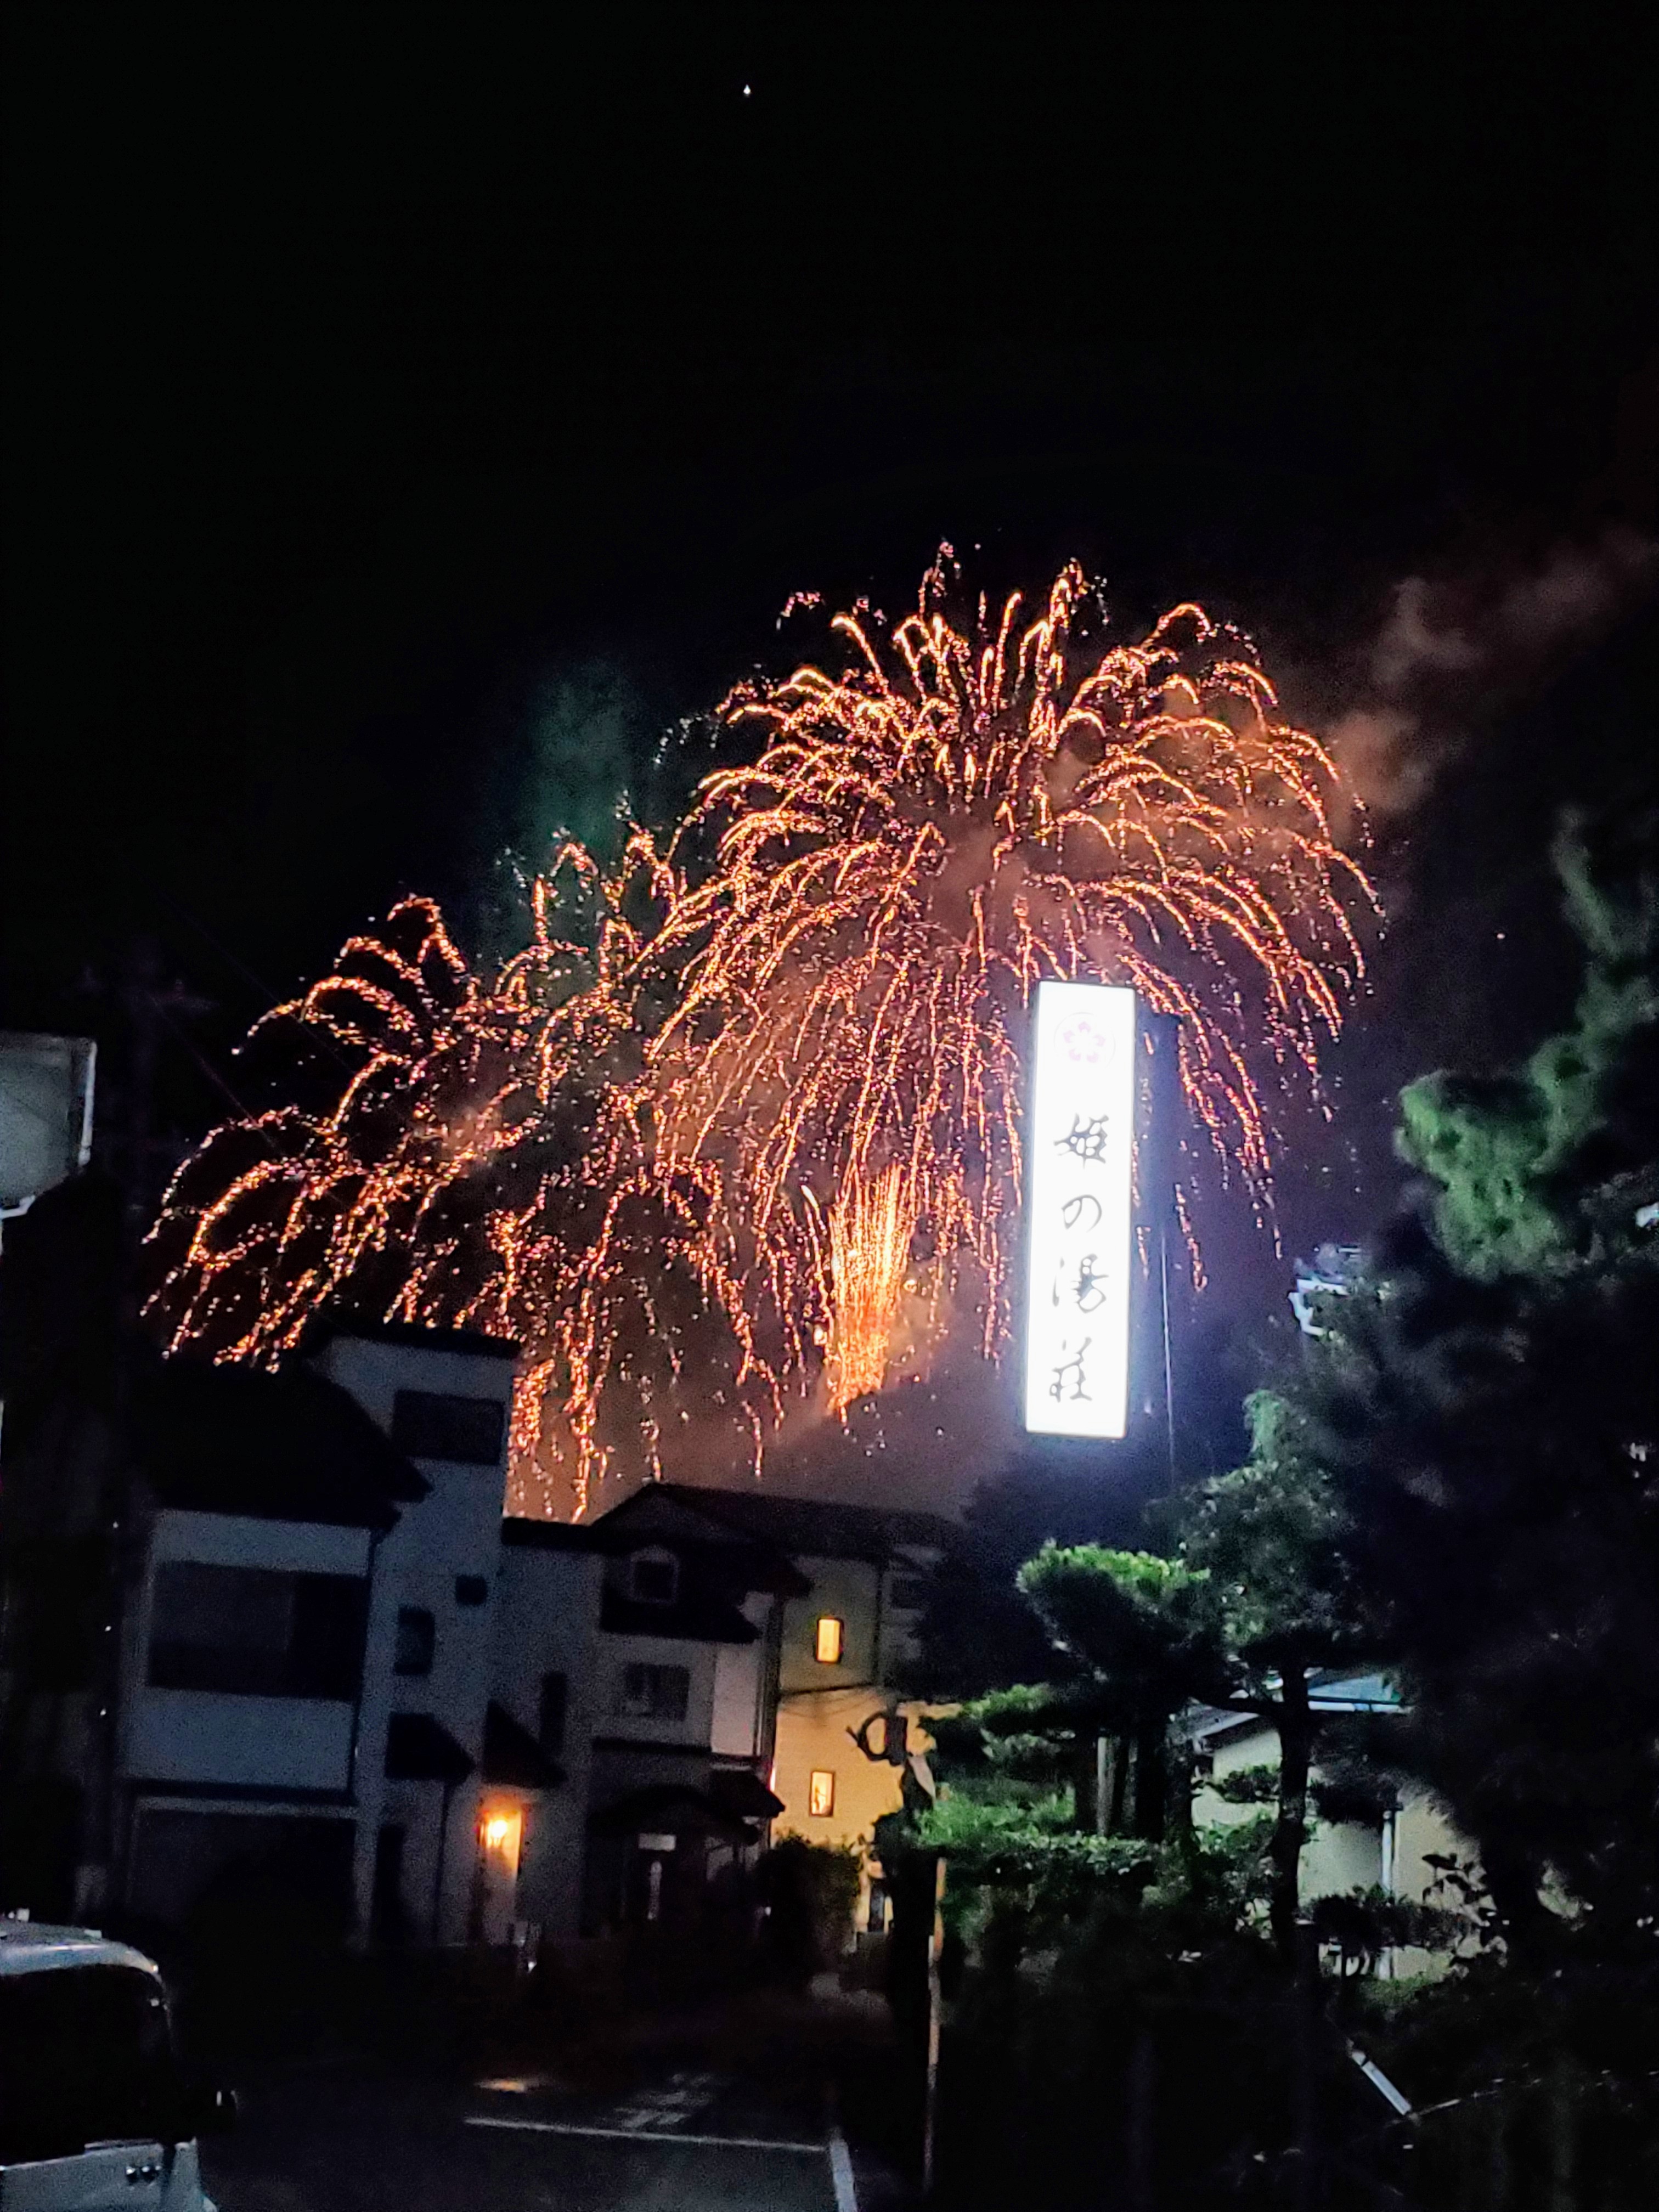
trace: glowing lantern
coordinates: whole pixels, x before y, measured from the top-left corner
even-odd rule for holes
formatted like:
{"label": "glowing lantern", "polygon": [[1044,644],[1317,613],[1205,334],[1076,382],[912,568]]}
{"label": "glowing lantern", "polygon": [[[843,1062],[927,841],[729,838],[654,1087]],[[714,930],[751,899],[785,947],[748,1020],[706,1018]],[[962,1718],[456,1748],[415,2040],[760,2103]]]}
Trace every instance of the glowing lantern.
{"label": "glowing lantern", "polygon": [[499,1861],[507,1873],[517,1874],[522,1832],[522,1813],[514,1807],[498,1807],[485,1813],[481,1820],[479,1832],[483,1851]]}

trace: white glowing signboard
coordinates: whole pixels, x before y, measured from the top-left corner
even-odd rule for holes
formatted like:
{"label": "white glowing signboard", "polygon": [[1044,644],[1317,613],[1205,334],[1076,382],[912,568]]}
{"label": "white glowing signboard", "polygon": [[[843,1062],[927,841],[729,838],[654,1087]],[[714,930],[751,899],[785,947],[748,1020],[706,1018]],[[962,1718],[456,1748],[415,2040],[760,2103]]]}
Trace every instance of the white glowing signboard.
{"label": "white glowing signboard", "polygon": [[1084,983],[1045,981],[1036,994],[1027,1110],[1025,1428],[1031,1432],[1084,1437],[1121,1438],[1127,1426],[1132,1247],[1132,1176],[1135,1085],[1136,999],[1132,989]]}

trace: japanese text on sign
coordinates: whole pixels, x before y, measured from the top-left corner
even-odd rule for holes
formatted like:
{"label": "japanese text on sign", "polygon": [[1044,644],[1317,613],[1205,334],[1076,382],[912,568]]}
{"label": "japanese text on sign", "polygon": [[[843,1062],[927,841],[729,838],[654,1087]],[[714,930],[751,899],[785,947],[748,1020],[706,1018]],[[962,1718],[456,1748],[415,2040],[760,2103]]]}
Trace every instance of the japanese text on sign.
{"label": "japanese text on sign", "polygon": [[1083,1437],[1121,1437],[1127,1425],[1136,1018],[1135,995],[1129,988],[1048,981],[1037,989],[1027,1115],[1025,1428],[1033,1432]]}

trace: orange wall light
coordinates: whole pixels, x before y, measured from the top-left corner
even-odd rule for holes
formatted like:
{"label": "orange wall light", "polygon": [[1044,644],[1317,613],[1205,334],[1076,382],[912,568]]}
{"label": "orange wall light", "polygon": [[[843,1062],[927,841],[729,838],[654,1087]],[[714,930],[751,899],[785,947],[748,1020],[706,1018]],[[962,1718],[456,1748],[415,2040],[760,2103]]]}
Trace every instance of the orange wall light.
{"label": "orange wall light", "polygon": [[485,1853],[497,1861],[507,1872],[517,1874],[522,1833],[522,1812],[516,1807],[499,1806],[487,1808],[481,1818],[479,1826],[480,1841]]}

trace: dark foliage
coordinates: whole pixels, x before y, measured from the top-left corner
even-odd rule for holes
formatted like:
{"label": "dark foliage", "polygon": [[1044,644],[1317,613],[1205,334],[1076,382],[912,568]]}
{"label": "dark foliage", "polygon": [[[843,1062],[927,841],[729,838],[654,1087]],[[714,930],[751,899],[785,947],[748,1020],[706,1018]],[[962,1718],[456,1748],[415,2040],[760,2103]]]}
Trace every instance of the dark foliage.
{"label": "dark foliage", "polygon": [[1510,1941],[1525,1948],[1553,1943],[1565,1923],[1542,1901],[1547,1885],[1578,1918],[1581,1940],[1615,1948],[1648,1944],[1659,1897],[1659,1255],[1644,1212],[1659,1183],[1659,867],[1650,821],[1592,842],[1576,831],[1557,850],[1571,915],[1586,945],[1589,969],[1574,1030],[1544,1044],[1518,1075],[1480,1083],[1439,1076],[1407,1093],[1403,1148],[1435,1177],[1421,1216],[1399,1226],[1378,1255],[1374,1288],[1346,1300],[1312,1360],[1300,1399],[1340,1496],[1368,1634],[1397,1664],[1409,1709],[1403,1752],[1478,1846]]}

